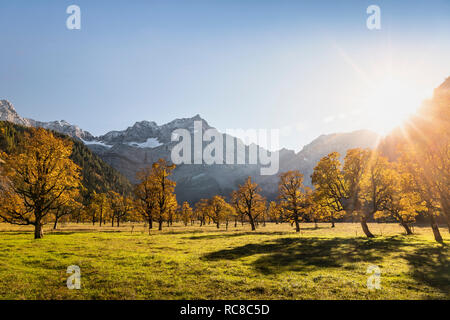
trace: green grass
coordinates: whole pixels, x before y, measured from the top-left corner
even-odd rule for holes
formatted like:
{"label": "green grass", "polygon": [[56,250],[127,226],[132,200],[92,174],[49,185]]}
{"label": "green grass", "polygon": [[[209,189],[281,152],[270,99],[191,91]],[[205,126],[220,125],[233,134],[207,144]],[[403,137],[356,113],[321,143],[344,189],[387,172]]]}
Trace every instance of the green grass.
{"label": "green grass", "polygon": [[[0,299],[7,299],[450,299],[450,271],[448,246],[439,245],[432,238],[430,227],[415,228],[415,236],[403,236],[401,227],[394,224],[371,224],[370,228],[378,236],[372,240],[362,237],[359,224],[343,223],[331,229],[328,224],[320,224],[317,230],[310,224],[303,224],[302,233],[296,234],[288,224],[260,226],[256,232],[249,231],[249,225],[218,231],[213,225],[202,227],[185,227],[178,225],[159,232],[155,230],[149,236],[142,225],[135,225],[133,234],[130,224],[117,228],[82,225],[66,225],[56,232],[46,231],[44,239],[34,240],[30,229],[0,225]],[[369,290],[366,286],[367,276],[366,271],[369,264],[381,267],[381,290]],[[81,267],[81,290],[68,290],[66,268],[72,264]],[[450,240],[447,229],[440,229],[446,242]]]}

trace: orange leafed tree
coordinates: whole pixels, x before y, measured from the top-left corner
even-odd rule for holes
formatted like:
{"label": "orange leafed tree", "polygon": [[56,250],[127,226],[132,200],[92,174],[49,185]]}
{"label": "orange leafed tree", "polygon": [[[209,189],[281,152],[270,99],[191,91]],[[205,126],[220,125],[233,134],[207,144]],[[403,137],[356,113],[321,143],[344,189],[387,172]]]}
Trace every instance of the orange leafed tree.
{"label": "orange leafed tree", "polygon": [[176,183],[172,180],[169,179],[169,178],[176,166],[173,164],[168,164],[166,160],[160,159],[152,165],[152,169],[150,177],[151,181],[155,188],[155,217],[158,222],[158,229],[162,231],[162,225],[165,219],[167,219],[170,212],[175,212],[178,205],[176,200],[175,189]]}
{"label": "orange leafed tree", "polygon": [[113,191],[109,191],[108,199],[110,197],[111,205],[111,222],[113,227],[115,220],[118,228],[120,225],[120,221],[126,219],[133,211],[135,207],[133,200],[129,197],[121,195]]}
{"label": "orange leafed tree", "polygon": [[279,198],[283,214],[287,220],[295,223],[296,228],[296,232],[300,232],[300,221],[304,220],[304,219],[312,205],[312,194],[311,189],[303,187],[303,176],[298,170],[285,172],[280,175],[279,190]]}
{"label": "orange leafed tree", "polygon": [[89,210],[91,211],[93,224],[94,223],[97,218],[101,227],[105,222],[107,214],[110,209],[111,205],[111,200],[108,195],[107,193],[96,193],[95,190],[91,197],[91,200],[89,206]]}
{"label": "orange leafed tree", "polygon": [[271,201],[269,204],[267,212],[269,220],[276,223],[277,225],[280,221],[281,223],[282,215],[282,208],[280,204],[275,201]]}
{"label": "orange leafed tree", "polygon": [[190,221],[191,223],[193,216],[193,211],[188,202],[184,201],[180,209],[180,217],[183,222],[186,227]]}
{"label": "orange leafed tree", "polygon": [[396,163],[391,163],[384,157],[379,154],[378,151],[373,151],[370,160],[368,167],[363,178],[361,190],[363,200],[367,211],[376,218],[387,217],[392,217],[396,219],[405,230],[407,235],[413,234],[408,224],[414,222],[417,210],[421,209],[417,193],[409,189],[409,185],[411,181],[409,174],[401,170],[400,166]]}
{"label": "orange leafed tree", "polygon": [[256,226],[255,221],[266,209],[266,202],[265,198],[260,195],[261,189],[256,183],[252,183],[251,178],[252,177],[248,177],[245,183],[239,186],[238,190],[232,193],[232,203],[235,209],[239,214],[247,216],[251,225],[252,231],[256,230]]}
{"label": "orange leafed tree", "polygon": [[134,193],[136,197],[136,209],[148,223],[149,233],[153,226],[153,220],[155,215],[155,211],[157,207],[156,198],[157,193],[158,189],[156,183],[155,185],[156,180],[154,179],[152,167],[147,167],[137,173],[138,184],[135,186]]}
{"label": "orange leafed tree", "polygon": [[59,207],[63,198],[66,205],[75,200],[80,186],[80,168],[69,158],[72,152],[72,142],[68,140],[63,140],[55,137],[51,132],[41,128],[33,130],[31,134],[27,134],[20,148],[21,152],[9,155],[2,154],[4,162],[1,169],[3,177],[0,200],[0,219],[8,223],[22,225],[34,225],[34,238],[43,238],[42,226],[47,222],[48,214]]}
{"label": "orange leafed tree", "polygon": [[334,152],[321,159],[314,169],[312,177],[312,182],[316,189],[316,199],[318,198],[321,204],[328,206],[329,209],[337,213],[344,211],[348,213],[359,217],[363,231],[367,237],[375,237],[370,231],[367,224],[369,216],[362,199],[362,182],[368,165],[370,160],[371,151],[358,148],[348,150],[345,159],[343,167],[339,159],[339,153]]}
{"label": "orange leafed tree", "polygon": [[208,199],[200,199],[195,205],[195,214],[198,220],[200,220],[200,226],[201,226],[205,225],[207,217],[208,217],[208,209],[209,211],[208,204]]}
{"label": "orange leafed tree", "polygon": [[450,77],[445,82],[435,90],[432,99],[425,101],[421,108],[402,126],[385,138],[379,149],[392,160],[396,160],[403,172],[407,172],[410,176],[409,189],[420,198],[422,207],[419,211],[429,219],[436,242],[442,242],[443,240],[439,230],[437,217],[441,215],[446,221],[450,233]]}
{"label": "orange leafed tree", "polygon": [[209,218],[215,223],[217,228],[219,228],[222,221],[226,221],[228,224],[229,217],[235,212],[232,206],[226,202],[223,196],[217,195],[208,200],[207,204],[206,213]]}

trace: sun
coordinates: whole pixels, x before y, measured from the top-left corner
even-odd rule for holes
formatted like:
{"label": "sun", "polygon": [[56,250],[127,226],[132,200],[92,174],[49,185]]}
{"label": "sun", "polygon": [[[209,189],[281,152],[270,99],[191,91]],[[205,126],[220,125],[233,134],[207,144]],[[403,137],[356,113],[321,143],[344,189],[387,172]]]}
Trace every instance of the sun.
{"label": "sun", "polygon": [[416,85],[411,83],[411,81],[399,80],[390,77],[378,81],[371,85],[365,96],[362,108],[363,112],[368,116],[372,129],[383,135],[387,134],[395,128],[401,126],[418,109],[422,102],[426,97],[421,89]]}

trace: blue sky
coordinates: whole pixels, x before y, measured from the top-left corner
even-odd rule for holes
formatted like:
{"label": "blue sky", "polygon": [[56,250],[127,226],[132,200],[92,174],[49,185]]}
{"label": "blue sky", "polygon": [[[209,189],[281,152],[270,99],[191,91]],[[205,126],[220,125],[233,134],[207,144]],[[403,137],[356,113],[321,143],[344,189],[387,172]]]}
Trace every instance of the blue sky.
{"label": "blue sky", "polygon": [[[167,1],[74,1],[55,0],[51,1],[0,0],[0,41],[0,98],[10,100],[22,116],[45,121],[65,119],[96,135],[103,134],[110,130],[122,130],[140,120],[153,120],[160,124],[182,117],[190,117],[198,113],[219,130],[241,128],[281,129],[281,146],[297,150],[321,134],[355,130],[365,128],[385,132],[419,105],[450,73],[450,1],[377,1],[279,1],[251,0]],[[67,30],[66,25],[66,9],[71,3],[81,7],[81,30]],[[366,8],[373,3],[381,8],[381,30],[369,30],[366,26]]]}

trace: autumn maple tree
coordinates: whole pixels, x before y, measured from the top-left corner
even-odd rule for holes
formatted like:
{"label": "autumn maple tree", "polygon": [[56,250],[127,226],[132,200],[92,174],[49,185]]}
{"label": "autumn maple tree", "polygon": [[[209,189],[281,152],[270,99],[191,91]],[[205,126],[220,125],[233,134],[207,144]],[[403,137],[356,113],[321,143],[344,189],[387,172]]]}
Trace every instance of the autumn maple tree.
{"label": "autumn maple tree", "polygon": [[361,190],[363,178],[370,160],[371,151],[357,148],[348,150],[344,162],[343,167],[339,159],[339,153],[334,152],[321,159],[314,169],[312,176],[312,182],[316,189],[317,194],[316,196],[322,204],[326,206],[331,210],[337,213],[344,211],[348,214],[354,215],[359,217],[363,231],[367,237],[375,237],[370,231],[367,224],[370,215],[364,206]]}
{"label": "autumn maple tree", "polygon": [[287,220],[295,223],[296,232],[300,232],[300,221],[304,220],[307,214],[309,209],[312,205],[312,192],[310,188],[305,188],[303,184],[303,176],[298,170],[285,172],[280,175],[279,190],[279,198],[282,209],[283,215]]}
{"label": "autumn maple tree", "polygon": [[404,229],[407,235],[413,234],[409,224],[415,221],[415,217],[420,209],[420,205],[417,193],[409,189],[410,175],[402,171],[399,165],[393,162],[389,162],[387,158],[381,155],[376,151],[372,151],[369,164],[363,178],[361,192],[365,207],[371,216],[378,218],[392,217],[397,220]]}
{"label": "autumn maple tree", "polygon": [[80,169],[70,158],[72,151],[72,142],[69,140],[56,138],[52,133],[44,129],[32,129],[31,134],[26,134],[18,152],[9,155],[3,154],[2,158],[4,162],[1,169],[3,175],[0,202],[0,219],[8,223],[22,225],[34,225],[34,238],[43,238],[43,225],[47,222],[48,214],[57,209],[64,202],[67,206],[73,201],[80,185]]}
{"label": "autumn maple tree", "polygon": [[217,228],[219,228],[222,221],[228,221],[230,216],[234,213],[234,209],[231,205],[227,203],[223,196],[216,195],[207,201],[206,209],[205,211],[207,216],[213,221]]}
{"label": "autumn maple tree", "polygon": [[176,183],[172,180],[169,179],[169,177],[172,173],[175,168],[175,164],[169,164],[165,159],[160,159],[152,165],[152,169],[149,178],[155,189],[154,202],[155,200],[155,218],[158,222],[158,229],[162,231],[162,225],[165,219],[166,219],[170,212],[175,212],[178,205],[176,200],[175,189]]}
{"label": "autumn maple tree", "polygon": [[149,233],[153,226],[153,221],[157,205],[156,201],[156,197],[158,189],[153,174],[152,167],[146,167],[137,173],[138,184],[135,187],[134,192],[136,199],[136,208],[148,224]]}
{"label": "autumn maple tree", "polygon": [[256,220],[266,209],[266,201],[264,197],[260,195],[261,189],[256,183],[252,183],[251,178],[252,177],[248,177],[244,184],[240,185],[239,186],[238,190],[233,192],[231,197],[232,199],[232,204],[235,208],[236,212],[248,218],[251,226],[252,231],[256,230]]}
{"label": "autumn maple tree", "polygon": [[188,202],[185,201],[181,206],[180,211],[180,217],[183,222],[186,227],[190,221],[191,223],[192,219],[193,211]]}
{"label": "autumn maple tree", "polygon": [[91,196],[91,198],[89,206],[89,210],[91,210],[93,220],[94,224],[97,218],[101,227],[105,222],[107,215],[111,208],[111,199],[109,194],[105,193],[98,193],[94,192]]}
{"label": "autumn maple tree", "polygon": [[267,209],[267,213],[269,220],[276,223],[277,225],[280,221],[281,223],[282,215],[282,207],[279,202],[274,201],[270,201],[269,205]]}

